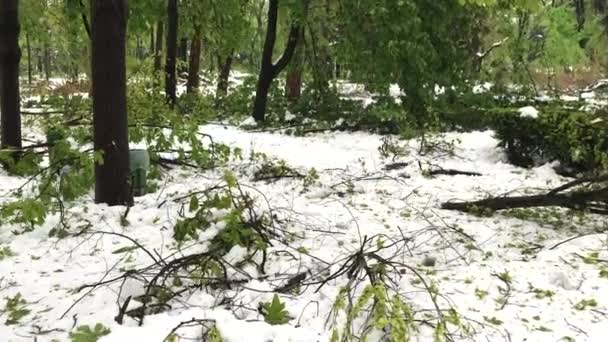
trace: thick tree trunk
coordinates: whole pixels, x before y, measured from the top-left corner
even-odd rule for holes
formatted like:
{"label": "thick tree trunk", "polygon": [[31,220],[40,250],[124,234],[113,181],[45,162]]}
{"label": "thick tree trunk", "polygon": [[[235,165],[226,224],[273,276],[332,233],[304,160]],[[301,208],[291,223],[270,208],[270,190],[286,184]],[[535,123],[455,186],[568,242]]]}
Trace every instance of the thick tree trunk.
{"label": "thick tree trunk", "polygon": [[0,5],[0,105],[1,147],[20,149],[22,145],[21,138],[21,125],[20,106],[19,83],[19,63],[21,54],[18,42],[19,32],[20,28],[18,18],[18,0],[3,0]]}
{"label": "thick tree trunk", "polygon": [[28,84],[31,85],[32,83],[32,52],[30,39],[29,34],[26,33],[26,38],[27,58],[27,64],[28,80]]}
{"label": "thick tree trunk", "polygon": [[[268,7],[268,17],[266,35],[264,46],[262,54],[261,68],[258,80],[252,115],[257,122],[263,122],[265,118],[266,107],[268,99],[268,91],[272,82],[289,63],[294,54],[299,40],[301,28],[299,21],[295,20],[291,24],[286,48],[281,57],[274,65],[272,61],[277,32],[278,8],[278,0],[269,0]],[[305,0],[305,8],[308,7],[309,1]]]}
{"label": "thick tree trunk", "polygon": [[229,82],[229,78],[231,71],[234,57],[232,52],[224,59],[222,59],[221,56],[218,56],[218,65],[219,71],[217,88],[216,93],[216,98],[220,99],[226,96],[228,91]]}
{"label": "thick tree trunk", "polygon": [[273,80],[273,76],[270,70],[262,70],[262,72],[260,73],[256,89],[256,94],[254,102],[253,111],[253,116],[256,122],[263,122],[265,119],[265,114],[267,105],[268,97],[268,93]]}
{"label": "thick tree trunk", "polygon": [[164,27],[163,20],[159,20],[157,23],[156,34],[156,39],[154,51],[154,70],[155,74],[159,73],[161,69],[162,59],[163,43],[164,31]]}
{"label": "thick tree trunk", "polygon": [[167,27],[167,48],[165,70],[165,93],[169,104],[174,105],[177,99],[176,90],[177,85],[176,68],[177,46],[178,15],[177,0],[168,0],[167,12],[168,16]]}
{"label": "thick tree trunk", "polygon": [[302,88],[302,75],[303,73],[305,52],[304,45],[304,32],[305,31],[301,30],[297,48],[294,56],[288,70],[286,77],[285,93],[287,98],[290,103],[294,104],[298,102],[301,96]]}
{"label": "thick tree trunk", "polygon": [[200,81],[199,77],[201,52],[202,47],[201,26],[199,25],[195,25],[195,31],[193,36],[192,41],[188,71],[187,90],[189,94],[198,92]]}
{"label": "thick tree trunk", "polygon": [[128,127],[127,121],[126,80],[126,38],[127,16],[127,0],[96,0],[94,3],[92,23],[92,62],[94,149],[103,153],[103,164],[96,164],[95,171],[95,202],[111,205],[133,205],[133,199],[130,184]]}

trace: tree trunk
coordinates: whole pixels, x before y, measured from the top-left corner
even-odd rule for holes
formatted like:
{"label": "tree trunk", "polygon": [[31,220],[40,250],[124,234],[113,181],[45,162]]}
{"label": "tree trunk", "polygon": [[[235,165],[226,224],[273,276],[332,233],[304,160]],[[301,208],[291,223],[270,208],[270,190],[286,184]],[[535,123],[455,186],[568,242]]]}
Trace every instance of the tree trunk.
{"label": "tree trunk", "polygon": [[157,23],[156,34],[156,39],[154,53],[154,70],[155,74],[159,73],[161,69],[162,59],[163,42],[164,32],[164,27],[163,20],[159,20]]}
{"label": "tree trunk", "polygon": [[305,31],[301,30],[297,48],[292,61],[288,69],[286,77],[285,93],[288,100],[292,105],[298,102],[301,96],[302,88],[302,78],[304,63],[305,52],[304,45],[304,32]]}
{"label": "tree trunk", "polygon": [[176,92],[177,83],[176,72],[177,39],[178,19],[178,15],[177,0],[168,0],[167,12],[168,16],[167,27],[167,48],[165,70],[165,93],[169,104],[174,105],[177,99]]}
{"label": "tree trunk", "polygon": [[30,38],[29,33],[26,33],[26,38],[27,58],[27,64],[28,80],[28,84],[31,85],[32,83],[32,52]]}
{"label": "tree trunk", "polygon": [[103,153],[103,163],[95,165],[95,202],[111,205],[133,205],[133,199],[130,183],[129,158],[129,147],[127,122],[126,75],[126,50],[127,0],[96,0],[94,3],[92,23],[92,62],[94,149]]}
{"label": "tree trunk", "polygon": [[50,48],[48,42],[45,42],[43,47],[44,51],[43,53],[44,65],[45,80],[48,82],[50,78],[51,74],[51,63]]}
{"label": "tree trunk", "polygon": [[574,3],[577,21],[577,32],[581,32],[584,26],[585,20],[585,5],[584,0],[574,0]]}
{"label": "tree trunk", "polygon": [[148,58],[150,56],[155,56],[154,51],[155,53],[155,36],[154,27],[151,27],[150,31],[150,35],[149,38],[150,38],[149,42],[149,46],[147,54]]}
{"label": "tree trunk", "polygon": [[216,93],[216,99],[220,99],[226,96],[227,94],[229,83],[229,78],[231,70],[234,57],[232,52],[224,59],[222,59],[221,56],[218,56],[218,64],[219,72],[217,88]]}
{"label": "tree trunk", "polygon": [[188,42],[187,38],[182,38],[180,41],[178,51],[178,70],[180,75],[187,72],[188,60]]}
{"label": "tree trunk", "polygon": [[188,72],[187,91],[189,94],[198,92],[200,81],[199,79],[200,63],[202,44],[201,30],[201,26],[197,24],[194,28],[195,30],[192,40]]}
{"label": "tree trunk", "polygon": [[44,64],[43,53],[41,49],[40,48],[36,48],[37,66],[37,71],[39,74],[43,74],[44,72]]}
{"label": "tree trunk", "polygon": [[0,4],[0,47],[0,109],[1,117],[0,121],[1,131],[1,141],[0,146],[3,148],[11,148],[20,149],[22,145],[21,138],[21,125],[20,106],[19,83],[19,64],[21,53],[18,43],[19,31],[20,31],[18,11],[19,5],[17,0],[3,0]]}
{"label": "tree trunk", "polygon": [[[263,122],[265,118],[266,107],[268,99],[268,91],[272,82],[289,63],[295,52],[298,42],[300,36],[301,26],[299,21],[295,20],[291,22],[287,45],[280,59],[274,65],[272,61],[277,32],[278,6],[278,0],[269,0],[268,9],[268,17],[266,35],[264,46],[262,54],[261,68],[258,80],[252,115],[257,122]],[[308,7],[309,1],[305,0],[304,5],[306,9]]]}

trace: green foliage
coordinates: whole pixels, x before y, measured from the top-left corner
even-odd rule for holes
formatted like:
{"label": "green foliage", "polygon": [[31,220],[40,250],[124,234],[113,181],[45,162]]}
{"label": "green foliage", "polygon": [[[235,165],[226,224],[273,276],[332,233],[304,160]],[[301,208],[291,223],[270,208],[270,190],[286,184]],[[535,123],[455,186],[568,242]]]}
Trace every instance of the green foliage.
{"label": "green foliage", "polygon": [[577,112],[561,108],[548,108],[540,111],[538,119],[522,117],[516,112],[509,113],[496,117],[495,128],[497,138],[501,141],[500,145],[505,148],[510,161],[516,165],[527,167],[533,166],[543,162],[558,160],[564,167],[571,168],[577,171],[599,171],[608,169],[608,121],[599,114],[594,115],[589,113]]}
{"label": "green foliage", "polygon": [[191,212],[195,212],[193,217],[186,217],[178,221],[174,227],[174,239],[180,243],[198,238],[199,233],[208,229],[213,226],[220,227],[218,232],[209,242],[209,250],[213,250],[215,255],[221,256],[227,253],[235,246],[244,247],[253,252],[260,251],[265,251],[268,246],[267,228],[272,220],[266,215],[256,215],[254,208],[255,202],[247,193],[243,192],[233,174],[227,173],[224,178],[227,186],[219,186],[206,193],[201,199],[196,195],[190,196],[189,208]]}
{"label": "green foliage", "polygon": [[69,336],[71,342],[96,342],[102,337],[110,334],[111,330],[107,328],[100,323],[98,323],[92,328],[87,325],[82,325],[77,327],[75,331],[70,332]]}
{"label": "green foliage", "polygon": [[[379,282],[373,285],[370,284],[366,286],[355,300],[349,305],[346,304],[346,296],[349,290],[344,288],[334,303],[333,310],[334,314],[340,311],[345,311],[346,315],[346,322],[341,332],[336,328],[332,334],[332,341],[339,341],[341,340],[350,341],[355,339],[364,341],[373,330],[389,332],[388,341],[408,341],[412,332],[416,331],[415,321],[413,315],[412,309],[402,300],[399,294],[389,295],[386,286]],[[354,321],[359,318],[365,318],[366,325],[361,328],[362,334],[356,337],[352,335],[352,330]]]}
{"label": "green foliage", "polygon": [[[369,86],[371,90],[386,94],[390,83],[397,83],[406,95],[402,97],[404,108],[417,129],[426,129],[428,124],[427,107],[433,100],[435,85],[454,85],[462,77],[469,67],[470,56],[465,48],[470,42],[471,35],[462,35],[474,24],[473,11],[469,11],[469,6],[453,1],[436,1],[432,2],[415,0],[397,1],[366,1],[341,1],[340,24],[345,28],[344,34],[339,41],[339,50],[344,52],[340,55],[358,71],[353,76],[355,81],[360,81]],[[456,47],[453,41],[459,41],[460,46]],[[452,29],[459,26],[459,30]]]}
{"label": "green foliage", "polygon": [[280,325],[288,323],[291,319],[289,316],[289,312],[285,310],[285,305],[280,299],[276,293],[271,302],[264,303],[262,304],[263,310],[264,320],[271,325]]}
{"label": "green foliage", "polygon": [[10,248],[11,247],[5,246],[4,247],[0,247],[0,261],[2,261],[7,258],[15,255]]}
{"label": "green foliage", "polygon": [[27,303],[20,293],[18,293],[13,297],[7,297],[5,307],[3,311],[8,316],[5,322],[6,325],[12,325],[19,324],[21,319],[26,316],[31,312],[27,307]]}
{"label": "green foliage", "polygon": [[574,308],[577,310],[581,311],[586,309],[589,307],[597,307],[597,301],[594,299],[583,299],[574,305]]}

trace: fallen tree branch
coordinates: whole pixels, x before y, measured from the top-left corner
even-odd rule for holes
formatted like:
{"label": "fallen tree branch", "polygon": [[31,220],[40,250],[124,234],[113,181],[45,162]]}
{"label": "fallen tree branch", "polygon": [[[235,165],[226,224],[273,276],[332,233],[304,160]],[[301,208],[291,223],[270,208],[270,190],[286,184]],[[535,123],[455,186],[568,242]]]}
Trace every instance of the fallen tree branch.
{"label": "fallen tree branch", "polygon": [[[608,215],[608,184],[604,184],[608,179],[608,174],[591,178],[584,178],[567,183],[544,194],[527,196],[499,197],[488,198],[483,200],[468,202],[446,202],[441,205],[442,209],[463,211],[468,212],[478,210],[479,208],[488,209],[493,211],[509,209],[539,207],[560,207],[581,210],[587,210],[593,213]],[[568,192],[563,192],[583,184],[594,185],[598,186],[588,190],[576,190]]]}

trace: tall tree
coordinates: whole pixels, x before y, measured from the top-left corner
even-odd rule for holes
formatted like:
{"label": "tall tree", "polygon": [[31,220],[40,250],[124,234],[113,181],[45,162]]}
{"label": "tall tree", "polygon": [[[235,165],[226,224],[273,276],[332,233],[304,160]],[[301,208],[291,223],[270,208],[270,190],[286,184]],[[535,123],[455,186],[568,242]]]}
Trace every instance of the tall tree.
{"label": "tall tree", "polygon": [[192,39],[188,71],[187,90],[188,93],[197,93],[200,81],[199,79],[200,63],[202,44],[202,29],[200,24],[196,23],[194,25],[194,33]]}
{"label": "tall tree", "polygon": [[21,135],[20,99],[19,92],[19,65],[21,54],[18,42],[20,28],[19,23],[19,8],[18,0],[2,0],[0,3],[0,88],[1,142],[0,144],[2,148],[9,148],[21,149]]}
{"label": "tall tree", "polygon": [[160,72],[162,63],[163,37],[164,39],[164,25],[163,20],[158,20],[156,27],[156,39],[154,53],[154,69],[155,73]]}
{"label": "tall tree", "polygon": [[167,33],[166,46],[167,44],[165,71],[165,92],[169,103],[174,105],[177,99],[176,91],[177,85],[176,67],[177,47],[178,19],[178,13],[177,0],[168,0],[167,5]]}
{"label": "tall tree", "polygon": [[[267,29],[261,60],[261,67],[258,79],[252,115],[257,122],[263,122],[265,118],[269,89],[274,79],[285,69],[295,52],[301,33],[302,27],[300,18],[294,17],[292,19],[286,47],[282,55],[276,63],[273,63],[273,53],[277,36],[277,29],[279,2],[278,0],[269,0],[268,7]],[[310,0],[302,0],[297,4],[303,6],[299,9],[303,9],[302,13],[305,13]]]}
{"label": "tall tree", "polygon": [[103,162],[95,165],[95,202],[113,205],[133,205],[133,199],[130,184],[129,159],[129,147],[127,121],[126,81],[126,31],[128,7],[127,0],[93,0],[92,31],[92,77],[94,144],[95,151],[100,151],[103,155]]}

